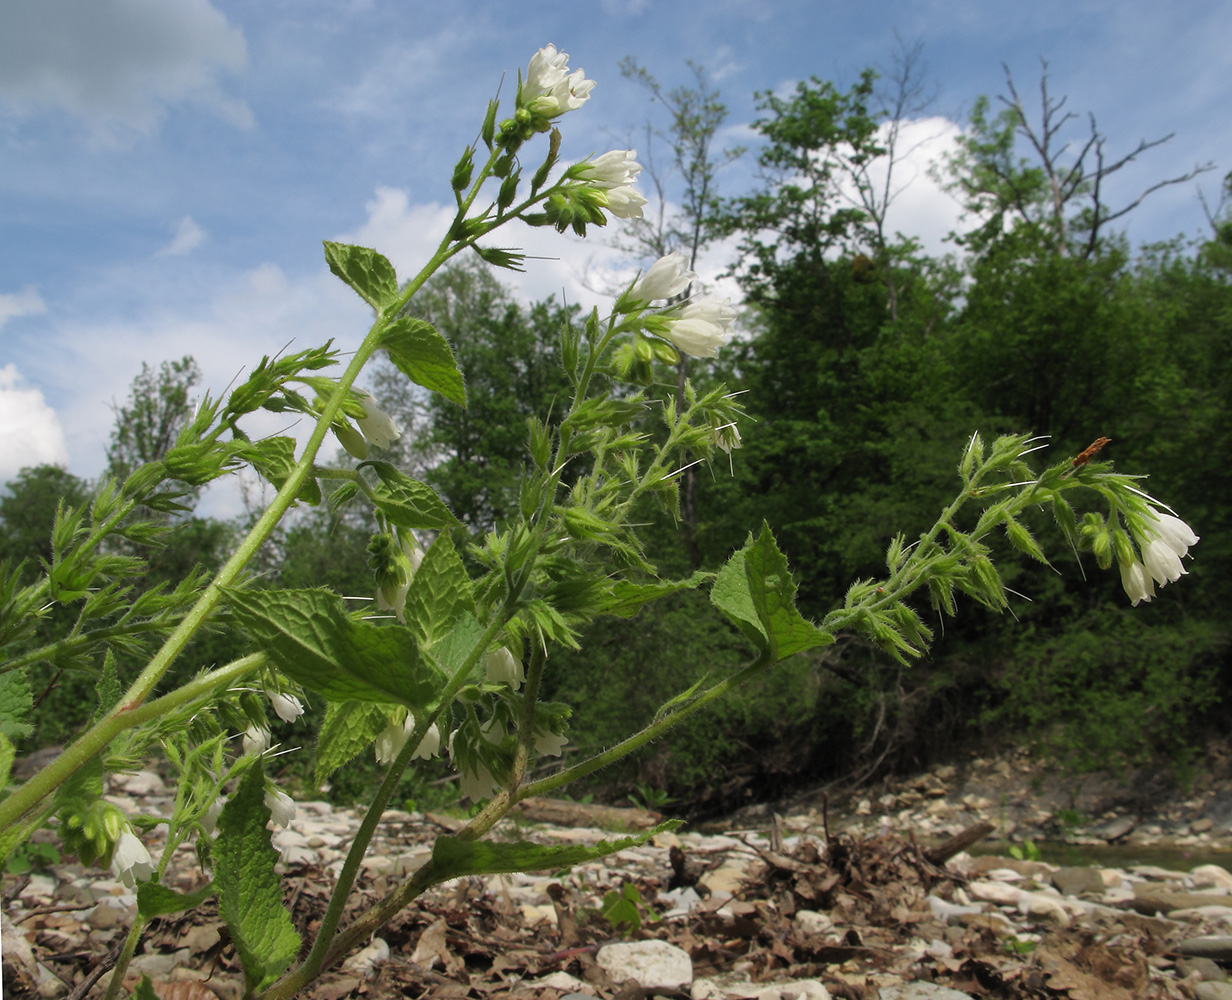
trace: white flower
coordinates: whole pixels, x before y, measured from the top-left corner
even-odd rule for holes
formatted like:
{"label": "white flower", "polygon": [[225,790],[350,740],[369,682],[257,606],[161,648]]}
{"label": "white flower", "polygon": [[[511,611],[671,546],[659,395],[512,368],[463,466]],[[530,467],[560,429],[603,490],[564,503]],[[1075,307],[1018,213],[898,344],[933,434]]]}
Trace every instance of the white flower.
{"label": "white flower", "polygon": [[304,710],[302,704],[297,697],[276,692],[269,692],[268,695],[272,706],[277,716],[285,722],[292,723],[303,714]]}
{"label": "white flower", "polygon": [[602,192],[604,206],[615,217],[625,219],[643,218],[642,206],[647,203],[647,199],[632,185],[625,185]]}
{"label": "white flower", "polygon": [[154,868],[151,856],[140,840],[129,830],[125,830],[121,834],[113,850],[111,866],[113,872],[120,881],[130,889],[135,887],[136,881],[145,881],[151,878]]}
{"label": "white flower", "polygon": [[507,647],[503,646],[488,653],[485,659],[485,677],[487,682],[493,684],[506,683],[516,691],[525,679],[523,664],[515,659]]}
{"label": "white flower", "polygon": [[220,794],[207,808],[201,817],[199,821],[206,833],[211,835],[215,832],[217,821],[226,803],[226,796]]}
{"label": "white flower", "polygon": [[592,159],[585,161],[577,171],[577,176],[592,186],[610,189],[626,186],[634,183],[637,176],[643,167],[635,161],[636,150],[628,150],[613,150]]}
{"label": "white flower", "polygon": [[727,344],[731,337],[730,325],[737,315],[729,299],[720,300],[711,296],[688,301],[674,313],[675,317],[663,334],[681,351],[691,356],[713,358],[718,356],[718,348]]}
{"label": "white flower", "polygon": [[1142,553],[1142,561],[1146,571],[1161,586],[1175,581],[1187,573],[1180,559],[1188,553],[1188,548],[1199,540],[1188,524],[1176,517],[1152,511],[1149,521],[1143,523],[1135,535]]}
{"label": "white flower", "polygon": [[465,772],[460,773],[460,784],[463,795],[469,797],[474,802],[491,797],[499,787],[496,781],[487,769],[480,766],[475,773]]}
{"label": "white flower", "polygon": [[[378,763],[387,764],[393,761],[402,750],[415,725],[414,717],[409,712],[402,724],[392,722],[378,736],[375,742],[375,750]],[[440,733],[436,724],[431,724],[414,753],[411,759],[429,759],[440,751]]]}
{"label": "white flower", "polygon": [[411,759],[429,759],[439,753],[441,740],[438,726],[434,722],[428,729],[414,753]]}
{"label": "white flower", "polygon": [[264,796],[264,802],[271,814],[271,821],[283,828],[287,828],[296,815],[296,805],[290,796],[277,789],[267,787]]}
{"label": "white flower", "polygon": [[567,75],[568,53],[558,52],[553,44],[548,44],[531,57],[523,87],[525,91],[535,95],[549,91]]}
{"label": "white flower", "polygon": [[741,435],[735,422],[714,428],[712,436],[716,446],[730,455],[733,450],[741,447]]}
{"label": "white flower", "polygon": [[518,96],[518,104],[536,113],[550,118],[580,108],[595,85],[595,81],[586,79],[584,71],[579,69],[572,74],[568,72],[568,53],[558,52],[554,45],[550,44],[539,50],[531,59],[526,76]]}
{"label": "white flower", "polygon": [[534,743],[536,752],[541,755],[554,756],[560,756],[564,745],[568,742],[566,737],[549,732],[535,732]]}
{"label": "white flower", "polygon": [[664,300],[669,299],[684,292],[697,277],[696,273],[689,269],[687,256],[680,252],[674,252],[658,260],[636,281],[627,294],[628,300],[646,303],[658,299]]}
{"label": "white flower", "polygon": [[401,437],[401,432],[392,419],[377,406],[375,398],[364,390],[357,390],[356,394],[360,399],[366,414],[363,418],[356,419],[356,423],[367,442],[378,448],[387,449]]}
{"label": "white flower", "polygon": [[405,624],[404,614],[405,604],[412,577],[419,567],[424,557],[424,551],[410,533],[399,531],[397,535],[399,543],[399,551],[396,557],[398,571],[396,575],[390,575],[378,585],[376,601],[379,610],[393,611],[400,622]]}
{"label": "white flower", "polygon": [[1150,602],[1154,595],[1154,587],[1144,568],[1142,563],[1135,559],[1128,562],[1124,560],[1119,561],[1119,567],[1123,586],[1134,607],[1143,601]]}
{"label": "white flower", "polygon": [[270,744],[271,740],[271,734],[269,729],[252,724],[246,731],[243,737],[243,754],[253,753],[258,755],[263,754]]}
{"label": "white flower", "polygon": [[389,764],[397,757],[409,736],[412,720],[409,715],[403,723],[390,722],[387,726],[376,738],[374,745],[377,762],[381,764]]}

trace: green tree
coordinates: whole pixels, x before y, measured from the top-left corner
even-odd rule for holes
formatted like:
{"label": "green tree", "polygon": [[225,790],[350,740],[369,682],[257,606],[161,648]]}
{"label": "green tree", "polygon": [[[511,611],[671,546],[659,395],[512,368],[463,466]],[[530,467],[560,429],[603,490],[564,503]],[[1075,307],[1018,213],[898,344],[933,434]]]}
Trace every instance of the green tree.
{"label": "green tree", "polygon": [[15,479],[6,484],[5,493],[0,495],[0,562],[28,562],[23,578],[28,583],[41,572],[43,564],[50,564],[52,556],[51,531],[57,508],[62,504],[78,505],[86,501],[89,494],[88,483],[59,466],[41,465],[21,469]]}
{"label": "green tree", "polygon": [[131,384],[128,400],[122,405],[113,405],[115,423],[107,453],[109,473],[122,480],[140,465],[160,459],[173,447],[180,432],[191,417],[193,406],[192,391],[202,378],[199,366],[190,355],[177,360],[163,361],[156,372],[146,362]]}

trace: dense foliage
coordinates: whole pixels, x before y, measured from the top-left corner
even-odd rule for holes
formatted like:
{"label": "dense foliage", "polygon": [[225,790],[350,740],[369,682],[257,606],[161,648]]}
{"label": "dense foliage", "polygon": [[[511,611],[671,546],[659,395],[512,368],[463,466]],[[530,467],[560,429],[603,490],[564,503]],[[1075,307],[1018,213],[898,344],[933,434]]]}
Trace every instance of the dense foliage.
{"label": "dense foliage", "polygon": [[[1202,537],[1189,578],[1132,613],[1114,575],[1098,571],[1089,556],[1053,568],[1019,558],[1006,580],[1017,593],[1009,619],[974,609],[947,627],[927,662],[907,669],[870,644],[853,640],[797,660],[713,714],[690,721],[675,740],[604,780],[624,791],[648,782],[703,808],[724,808],[797,782],[919,763],[975,739],[1027,738],[1073,766],[1092,767],[1152,758],[1181,766],[1190,760],[1230,683],[1226,613],[1232,578],[1229,501],[1232,491],[1232,221],[1215,217],[1211,239],[1131,251],[1105,222],[1111,215],[1079,176],[1066,203],[1048,181],[1055,163],[1018,159],[1014,138],[1026,120],[1020,104],[994,120],[981,103],[955,168],[961,195],[982,214],[952,258],[929,258],[907,240],[892,242],[841,194],[840,178],[885,154],[870,73],[848,91],[814,79],[788,97],[764,97],[761,189],[720,205],[708,194],[706,231],[737,236],[748,333],[730,357],[689,371],[699,389],[721,381],[746,390],[742,449],[697,474],[691,529],[682,537],[652,504],[644,512],[659,564],[671,572],[719,568],[752,525],[767,520],[797,576],[801,609],[817,617],[841,602],[848,583],[880,573],[891,531],[918,536],[955,489],[954,458],[971,432],[1045,434],[1052,461],[1075,455],[1099,436],[1112,439],[1101,457],[1126,458],[1156,482]],[[468,410],[377,371],[372,391],[409,432],[393,447],[437,490],[476,539],[508,516],[518,495],[529,417],[558,415],[569,385],[557,356],[560,328],[576,314],[552,300],[521,306],[481,265],[446,268],[414,301],[414,311],[450,340],[470,388]],[[565,650],[547,691],[579,705],[572,736],[582,749],[602,746],[640,724],[665,699],[701,678],[730,672],[745,656],[708,602],[685,594],[644,610],[635,638],[602,622],[586,637],[584,658]],[[365,547],[372,526],[321,506],[280,534],[264,568],[284,586],[327,585],[343,593],[371,590]],[[187,358],[139,375],[108,454],[114,473],[163,455],[185,418],[197,368]],[[0,500],[0,559],[48,560],[48,529],[59,498],[80,499],[86,486],[58,468],[24,469]],[[183,516],[137,588],[177,580],[189,566],[216,567],[233,528],[204,518]],[[71,713],[87,680],[58,671],[38,678],[36,728],[26,746],[62,741],[82,721]],[[214,659],[205,637],[200,659]]]}

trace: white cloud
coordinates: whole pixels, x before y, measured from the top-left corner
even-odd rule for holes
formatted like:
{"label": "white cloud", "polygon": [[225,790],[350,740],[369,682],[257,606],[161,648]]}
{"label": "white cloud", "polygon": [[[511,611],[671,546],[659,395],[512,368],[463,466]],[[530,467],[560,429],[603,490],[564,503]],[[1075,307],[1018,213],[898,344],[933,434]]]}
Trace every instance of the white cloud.
{"label": "white cloud", "polygon": [[40,390],[26,384],[14,363],[0,367],[0,438],[5,442],[0,454],[0,483],[11,481],[22,468],[42,464],[64,464],[69,459],[65,436],[56,413],[46,402]]}
{"label": "white cloud", "polygon": [[[895,166],[891,192],[893,199],[887,214],[887,226],[891,234],[898,232],[919,239],[926,254],[941,255],[954,249],[943,240],[952,231],[961,230],[962,205],[933,176],[934,168],[944,169],[945,156],[957,151],[957,140],[961,133],[960,127],[942,116],[903,122],[898,139],[898,155],[902,158]],[[886,164],[878,161],[870,172],[877,183],[884,186]]]}
{"label": "white cloud", "polygon": [[186,254],[197,248],[205,239],[207,233],[189,216],[184,216],[180,221],[170,242],[158,251],[156,256],[176,256]]}
{"label": "white cloud", "polygon": [[18,293],[10,294],[0,294],[0,329],[11,319],[44,312],[46,308],[44,301],[33,287],[27,287]]}
{"label": "white cloud", "polygon": [[86,120],[98,137],[117,141],[134,132],[147,133],[157,127],[168,107],[184,102],[197,102],[238,127],[251,127],[253,114],[243,101],[225,94],[217,79],[222,72],[238,73],[246,67],[247,55],[243,34],[206,0],[50,0],[9,0],[0,6],[0,99],[20,115],[55,110]]}

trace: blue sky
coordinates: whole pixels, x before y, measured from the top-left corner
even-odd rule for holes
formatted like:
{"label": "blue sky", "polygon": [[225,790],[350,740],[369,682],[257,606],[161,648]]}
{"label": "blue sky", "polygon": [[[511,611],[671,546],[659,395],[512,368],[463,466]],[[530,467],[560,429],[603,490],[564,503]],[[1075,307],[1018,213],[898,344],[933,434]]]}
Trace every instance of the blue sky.
{"label": "blue sky", "polygon": [[[1117,178],[1113,204],[1206,161],[1217,169],[1199,180],[1211,200],[1232,160],[1232,5],[1214,2],[933,0],[836,4],[793,0],[601,0],[593,4],[288,0],[5,0],[0,7],[0,448],[0,484],[24,465],[52,460],[85,477],[99,473],[113,414],[140,365],[193,353],[216,391],[264,354],[334,339],[345,349],[367,329],[367,309],[325,269],[319,241],[337,238],[378,247],[408,273],[439,238],[448,216],[448,170],[478,129],[486,103],[506,73],[506,96],[534,50],[552,41],[598,84],[587,106],[562,120],[565,158],[643,143],[642,124],[656,112],[645,91],[621,77],[617,64],[631,55],[668,87],[691,82],[686,59],[705,66],[730,109],[728,141],[748,144],[756,90],[785,90],[812,74],[847,87],[866,65],[889,66],[896,37],[922,43],[927,82],[937,94],[916,134],[935,139],[919,156],[937,155],[981,94],[1003,94],[1006,62],[1029,109],[1037,109],[1040,58],[1050,63],[1050,87],[1079,116],[1070,137],[1081,143],[1091,111],[1115,155],[1174,131],[1175,138]],[[540,231],[524,232],[526,248],[552,260],[532,261],[514,285],[530,299],[561,292],[588,305],[603,300],[593,289],[631,275],[637,264],[598,240],[580,242]],[[1196,182],[1162,190],[1129,218],[1133,242],[1203,232]],[[922,161],[892,223],[940,248],[940,236],[960,222],[953,200],[928,182]],[[751,154],[721,175],[723,193],[738,194],[753,179]],[[719,247],[702,270],[714,278],[728,261]]]}

